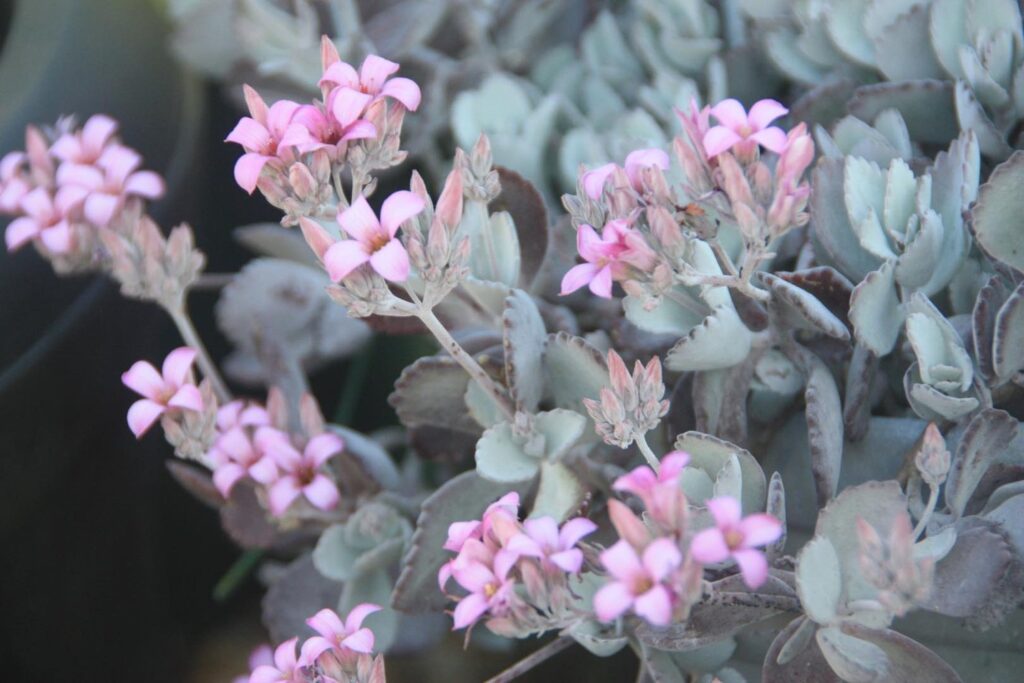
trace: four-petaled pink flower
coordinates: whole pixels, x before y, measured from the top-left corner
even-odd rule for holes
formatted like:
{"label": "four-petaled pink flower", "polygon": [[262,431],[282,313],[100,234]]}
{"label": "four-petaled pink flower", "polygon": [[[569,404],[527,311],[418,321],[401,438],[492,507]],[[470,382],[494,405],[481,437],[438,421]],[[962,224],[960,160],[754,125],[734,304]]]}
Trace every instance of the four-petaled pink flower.
{"label": "four-petaled pink flower", "polygon": [[[633,188],[638,192],[642,191],[641,169],[657,167],[663,171],[668,170],[670,163],[669,155],[664,151],[656,148],[649,148],[632,151],[626,158],[624,165],[625,172]],[[585,192],[591,199],[596,200],[600,199],[606,182],[619,167],[613,163],[608,163],[586,172],[582,175],[582,184]]]}
{"label": "four-petaled pink flower", "polygon": [[372,652],[374,645],[374,633],[369,629],[361,626],[367,616],[382,609],[379,605],[364,603],[354,607],[343,621],[336,613],[329,609],[322,609],[305,622],[320,635],[311,637],[303,643],[298,665],[305,667],[311,666],[324,653],[330,651],[342,658],[349,658],[353,653],[368,654]]}
{"label": "four-petaled pink flower", "polygon": [[605,298],[611,298],[613,281],[624,278],[630,265],[643,271],[654,267],[656,256],[641,233],[631,228],[623,218],[607,222],[600,237],[593,227],[586,224],[580,225],[577,234],[577,249],[586,262],[573,267],[563,276],[560,295],[567,295],[586,285],[595,295]]}
{"label": "four-petaled pink flower", "polygon": [[328,432],[322,433],[310,439],[301,454],[292,444],[287,434],[271,427],[262,427],[257,430],[255,441],[256,449],[271,456],[281,473],[270,487],[268,495],[270,510],[276,516],[282,515],[298,497],[303,496],[315,507],[322,510],[331,510],[337,505],[340,495],[335,483],[321,471],[322,464],[343,450],[344,442],[338,435]]}
{"label": "four-petaled pink flower", "polygon": [[251,116],[242,118],[227,137],[225,141],[240,144],[246,152],[235,164],[234,175],[237,184],[251,194],[255,189],[264,166],[270,161],[278,158],[286,145],[282,140],[299,106],[295,101],[279,100],[269,107],[253,88],[245,85],[245,96]]}
{"label": "four-petaled pink flower", "polygon": [[419,86],[413,81],[407,78],[390,78],[399,68],[399,64],[375,55],[369,55],[364,60],[358,73],[351,65],[342,61],[335,62],[328,67],[319,82],[320,87],[331,85],[371,96],[365,102],[364,107],[387,96],[399,101],[407,110],[416,111],[422,98]]}
{"label": "four-petaled pink flower", "polygon": [[569,520],[560,529],[553,517],[546,516],[527,520],[523,524],[524,532],[512,537],[507,544],[507,549],[517,555],[538,558],[546,569],[556,568],[568,573],[578,573],[582,567],[583,559],[582,551],[576,546],[580,539],[596,530],[597,526],[591,520],[580,517]]}
{"label": "four-petaled pink flower", "polygon": [[26,169],[27,155],[21,151],[15,151],[4,155],[0,162],[0,212],[7,214],[16,214],[20,213],[22,199],[26,196],[33,187]]}
{"label": "four-petaled pink flower", "polygon": [[620,477],[613,483],[613,490],[631,492],[641,498],[650,516],[664,526],[672,528],[677,527],[678,517],[685,514],[685,500],[679,482],[679,476],[689,461],[689,454],[681,451],[673,451],[662,458],[657,475],[649,466],[639,466],[627,474]]}
{"label": "four-petaled pink flower", "polygon": [[[496,616],[501,616],[514,594],[515,583],[508,575],[518,558],[515,553],[503,550],[495,554],[491,563],[474,560],[460,561],[461,556],[453,563],[452,574],[458,584],[470,593],[466,596],[460,599],[453,613],[453,629],[465,628],[475,623],[484,613],[489,612]],[[472,546],[478,542],[470,541],[466,546]]]}
{"label": "four-petaled pink flower", "polygon": [[782,530],[782,523],[773,516],[763,513],[753,514],[741,519],[741,506],[739,501],[731,497],[719,497],[707,501],[707,506],[715,521],[715,526],[697,533],[691,541],[690,552],[694,559],[703,564],[721,563],[731,558],[738,564],[745,583],[751,588],[756,588],[763,584],[768,575],[768,565],[763,553],[755,548],[771,543],[780,537]]}
{"label": "four-petaled pink flower", "polygon": [[56,254],[66,253],[71,247],[72,235],[69,215],[78,209],[86,194],[82,188],[68,186],[60,188],[54,197],[45,187],[37,187],[21,197],[20,206],[25,215],[14,219],[8,226],[5,233],[5,242],[9,251],[14,251],[33,239],[38,238],[49,251]]}
{"label": "four-petaled pink flower", "polygon": [[199,390],[192,381],[191,368],[196,356],[196,351],[188,347],[181,347],[172,351],[165,359],[160,372],[149,362],[137,361],[122,376],[122,381],[126,386],[144,397],[130,407],[127,417],[128,425],[137,438],[142,436],[163,413],[175,409],[203,411],[203,401]]}
{"label": "four-petaled pink flower", "polygon": [[94,164],[62,163],[58,169],[56,178],[59,186],[79,186],[87,192],[84,204],[84,213],[89,222],[100,227],[106,227],[123,207],[128,196],[139,196],[148,199],[157,199],[165,192],[162,178],[153,171],[137,171],[141,163],[141,156],[127,147],[115,145],[107,148]]}
{"label": "four-petaled pink flower", "polygon": [[603,586],[594,596],[594,608],[599,620],[612,621],[630,609],[653,625],[664,626],[671,622],[675,599],[673,591],[666,583],[682,563],[682,556],[676,544],[668,538],[659,538],[648,544],[640,557],[634,548],[626,540],[621,540],[600,554],[601,561],[613,580]]}
{"label": "four-petaled pink flower", "polygon": [[109,147],[115,144],[114,135],[118,127],[118,122],[106,115],[99,114],[91,117],[87,120],[80,130],[72,132],[65,132],[51,145],[50,152],[61,161],[75,164],[90,165],[96,163]]}
{"label": "four-petaled pink flower", "polygon": [[740,102],[732,98],[721,101],[711,108],[711,113],[720,124],[709,129],[703,136],[703,147],[708,158],[712,158],[734,147],[741,156],[752,156],[758,144],[776,153],[781,153],[786,147],[786,135],[780,128],[768,125],[774,120],[788,113],[788,109],[775,100],[768,99],[760,100],[752,106],[748,115]]}
{"label": "four-petaled pink flower", "polygon": [[265,486],[271,484],[277,479],[278,471],[274,458],[256,448],[252,440],[241,426],[236,426],[218,436],[209,454],[210,463],[214,467],[213,481],[218,490],[227,499],[236,483],[247,476]]}
{"label": "four-petaled pink flower", "polygon": [[283,642],[274,650],[272,663],[265,663],[254,667],[247,683],[303,683],[308,680],[301,670],[296,653],[296,649],[298,638],[292,638]]}
{"label": "four-petaled pink flower", "polygon": [[331,158],[337,156],[339,150],[350,140],[373,138],[378,134],[373,122],[360,118],[370,101],[372,96],[345,88],[336,88],[328,93],[325,105],[326,113],[317,105],[302,105],[295,112],[290,125],[280,142],[280,146],[295,146],[302,154],[322,149],[328,151]]}
{"label": "four-petaled pink flower", "polygon": [[380,222],[363,196],[359,196],[351,206],[338,214],[337,221],[351,239],[339,240],[327,250],[324,256],[324,262],[331,280],[338,282],[348,276],[354,269],[367,262],[381,277],[393,282],[403,282],[408,278],[410,266],[408,254],[403,244],[395,236],[402,223],[423,211],[424,203],[422,198],[410,191],[399,191],[388,197],[382,204]]}

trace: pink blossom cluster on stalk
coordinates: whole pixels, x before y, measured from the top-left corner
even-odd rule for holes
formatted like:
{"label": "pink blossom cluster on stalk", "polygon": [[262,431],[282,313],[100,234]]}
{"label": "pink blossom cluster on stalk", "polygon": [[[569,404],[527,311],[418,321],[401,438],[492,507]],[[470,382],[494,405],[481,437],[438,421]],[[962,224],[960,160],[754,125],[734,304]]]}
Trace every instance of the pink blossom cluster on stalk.
{"label": "pink blossom cluster on stalk", "polygon": [[768,572],[767,561],[757,547],[775,541],[781,533],[781,523],[769,515],[756,513],[741,519],[739,502],[729,496],[712,499],[706,503],[715,525],[691,536],[688,527],[688,504],[681,489],[680,478],[690,458],[685,452],[673,452],[665,457],[657,474],[647,466],[638,467],[614,482],[613,489],[634,494],[642,501],[647,512],[646,525],[624,504],[616,500],[609,500],[609,514],[621,539],[599,555],[609,579],[594,596],[594,611],[601,621],[611,621],[631,611],[654,626],[665,626],[684,616],[701,593],[701,577],[704,566],[736,562],[748,587],[755,589],[765,582]]}
{"label": "pink blossom cluster on stalk", "polygon": [[97,115],[88,119],[81,129],[71,129],[69,120],[59,121],[56,136],[51,142],[37,127],[29,126],[26,132],[26,151],[10,152],[0,160],[0,213],[16,217],[6,228],[5,242],[10,252],[33,240],[48,253],[62,256],[89,248],[93,231],[111,226],[130,201],[159,198],[164,192],[164,182],[155,172],[139,170],[141,158],[138,153],[122,144],[116,136],[118,123],[108,116]]}
{"label": "pink blossom cluster on stalk", "polygon": [[366,617],[382,608],[377,605],[365,603],[355,606],[344,619],[330,609],[323,609],[305,621],[318,635],[308,638],[299,649],[299,637],[288,639],[272,650],[268,645],[257,648],[250,657],[250,675],[236,678],[234,683],[311,683],[315,681],[342,683],[349,681],[371,681],[369,674],[373,665],[371,656],[374,646],[374,633],[361,625]]}
{"label": "pink blossom cluster on stalk", "polygon": [[[335,50],[325,41],[322,78],[319,83],[323,99],[305,104],[283,99],[269,106],[255,90],[246,86],[245,95],[250,115],[241,119],[225,140],[241,145],[245,152],[236,164],[234,172],[236,183],[251,194],[259,185],[266,190],[288,184],[289,169],[306,154],[324,151],[331,163],[343,163],[350,141],[375,138],[379,131],[374,123],[387,99],[396,101],[407,110],[414,111],[419,107],[421,96],[419,87],[408,78],[391,78],[400,65],[375,55],[367,56],[359,70],[340,60]],[[261,177],[266,178],[267,185],[260,185]]]}
{"label": "pink blossom cluster on stalk", "polygon": [[[559,526],[552,517],[538,517],[520,523],[518,519],[519,495],[513,492],[505,495],[487,508],[480,520],[457,522],[450,525],[447,540],[442,547],[458,554],[442,566],[438,576],[439,586],[443,592],[452,579],[466,594],[458,598],[453,615],[455,629],[470,627],[486,615],[491,630],[513,632],[532,622],[537,606],[557,608],[566,604],[570,597],[566,583],[567,576],[577,574],[583,569],[584,555],[578,544],[581,539],[596,530],[596,525],[586,518],[573,518]],[[520,595],[515,588],[521,583],[525,588],[525,595]]]}
{"label": "pink blossom cluster on stalk", "polygon": [[336,507],[340,496],[337,485],[325,469],[326,462],[344,450],[344,440],[336,434],[325,432],[312,436],[301,448],[296,446],[292,436],[272,426],[268,411],[257,405],[234,401],[218,409],[216,436],[208,457],[213,473],[213,482],[226,499],[239,481],[248,479],[265,488],[270,512],[276,516],[283,516],[300,497],[317,509],[330,510]]}

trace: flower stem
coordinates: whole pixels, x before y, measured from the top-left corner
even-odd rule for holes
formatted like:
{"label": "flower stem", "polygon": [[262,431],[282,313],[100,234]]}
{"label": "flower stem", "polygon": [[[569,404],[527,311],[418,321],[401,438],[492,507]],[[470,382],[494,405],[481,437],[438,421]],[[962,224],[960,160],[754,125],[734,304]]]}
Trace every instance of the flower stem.
{"label": "flower stem", "polygon": [[939,491],[937,486],[929,485],[929,497],[924,511],[913,531],[912,537],[915,542],[923,532],[935,509],[937,504]]}
{"label": "flower stem", "polygon": [[647,442],[644,434],[640,434],[636,437],[635,442],[646,460],[656,474],[659,471],[660,461]]}
{"label": "flower stem", "polygon": [[568,636],[561,636],[542,647],[494,677],[489,679],[484,683],[507,683],[525,673],[574,644],[574,640]]}
{"label": "flower stem", "polygon": [[452,357],[470,376],[496,403],[509,422],[514,422],[515,411],[509,399],[490,376],[473,358],[451,335],[434,313],[427,307],[420,305],[417,315],[422,322],[442,346]]}
{"label": "flower stem", "polygon": [[185,303],[182,299],[174,305],[165,308],[174,322],[185,344],[197,351],[197,361],[204,376],[210,381],[218,401],[222,404],[228,403],[232,398],[231,393],[196,330],[187,312]]}

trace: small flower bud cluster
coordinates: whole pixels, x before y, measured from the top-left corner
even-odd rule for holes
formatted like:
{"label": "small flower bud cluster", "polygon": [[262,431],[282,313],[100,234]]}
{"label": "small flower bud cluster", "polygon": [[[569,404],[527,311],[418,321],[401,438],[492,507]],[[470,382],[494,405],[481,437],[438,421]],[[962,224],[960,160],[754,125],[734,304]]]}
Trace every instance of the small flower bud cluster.
{"label": "small flower bud cluster", "polygon": [[865,579],[878,590],[877,600],[890,612],[896,616],[902,616],[914,606],[927,598],[931,589],[934,565],[933,561],[927,558],[918,560],[914,558],[914,537],[908,515],[897,515],[890,531],[888,541],[884,542],[876,529],[862,518],[857,520],[857,534],[860,546],[859,563]]}
{"label": "small flower bud cluster", "polygon": [[937,488],[946,480],[951,464],[951,455],[946,446],[945,440],[935,423],[930,423],[924,433],[923,439],[915,455],[915,465],[920,473],[923,481],[933,488]]}
{"label": "small flower bud cluster", "polygon": [[742,518],[739,502],[731,497],[714,498],[706,502],[714,525],[691,536],[688,504],[681,488],[681,479],[689,460],[688,453],[672,452],[663,459],[658,473],[643,465],[614,481],[613,489],[635,494],[643,503],[647,513],[642,521],[625,503],[609,499],[609,516],[621,539],[599,555],[608,579],[594,596],[594,611],[601,621],[612,621],[631,611],[654,626],[664,626],[686,618],[692,605],[702,596],[703,567],[736,563],[748,587],[757,588],[767,579],[768,563],[757,547],[770,543],[781,535],[781,523],[769,515],[756,513]]}
{"label": "small flower bud cluster", "polygon": [[323,609],[305,622],[319,635],[308,637],[299,649],[299,638],[292,638],[283,642],[271,652],[269,645],[258,648],[250,658],[250,675],[237,678],[235,683],[318,683],[324,681],[339,683],[385,683],[384,663],[382,655],[372,656],[375,640],[373,632],[361,624],[367,617],[381,609],[378,605],[365,603],[355,606],[344,619],[330,609]]}
{"label": "small flower bud cluster", "polygon": [[648,363],[646,367],[638,360],[631,376],[622,359],[614,349],[610,349],[607,355],[611,386],[603,388],[600,393],[600,400],[584,399],[584,405],[595,423],[596,431],[606,443],[626,449],[636,440],[658,425],[669,409],[669,400],[662,400],[665,391],[660,360],[656,355]]}
{"label": "small flower bud cluster", "polygon": [[578,546],[581,539],[596,530],[596,524],[584,518],[571,519],[560,527],[552,517],[541,517],[519,522],[519,496],[511,492],[488,507],[480,520],[452,523],[444,548],[458,554],[439,571],[438,581],[443,592],[452,579],[467,595],[451,597],[458,601],[453,614],[455,629],[471,627],[485,616],[488,629],[503,636],[520,637],[563,627],[577,615],[568,580],[583,571],[584,553]]}
{"label": "small flower bud cluster", "polygon": [[98,235],[106,228],[118,230],[125,208],[137,209],[143,200],[159,198],[164,192],[164,182],[155,172],[139,170],[141,155],[120,143],[116,136],[117,122],[106,116],[98,115],[90,118],[81,129],[75,129],[72,119],[63,119],[48,136],[31,125],[26,132],[26,151],[11,152],[0,160],[0,212],[15,217],[6,229],[5,240],[8,251],[14,251],[31,241],[59,272],[94,270],[103,265],[103,256],[98,249]]}

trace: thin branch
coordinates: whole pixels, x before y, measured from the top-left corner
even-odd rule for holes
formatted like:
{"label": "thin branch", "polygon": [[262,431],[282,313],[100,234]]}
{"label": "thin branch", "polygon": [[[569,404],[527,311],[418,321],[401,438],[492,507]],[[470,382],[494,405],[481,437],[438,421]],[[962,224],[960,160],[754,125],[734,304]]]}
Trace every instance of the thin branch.
{"label": "thin branch", "polygon": [[232,398],[231,393],[226,383],[221,376],[217,367],[198,334],[187,312],[184,301],[180,301],[174,306],[165,308],[175,324],[186,346],[193,348],[197,353],[197,359],[200,369],[205,377],[210,380],[217,399],[221,404],[227,404]]}
{"label": "thin branch", "polygon": [[635,442],[647,462],[656,474],[659,470],[660,461],[647,442],[644,434],[640,434],[636,437]]}
{"label": "thin branch", "polygon": [[562,636],[549,643],[500,673],[496,676],[489,679],[484,683],[508,683],[574,644],[574,640],[568,636]]}

